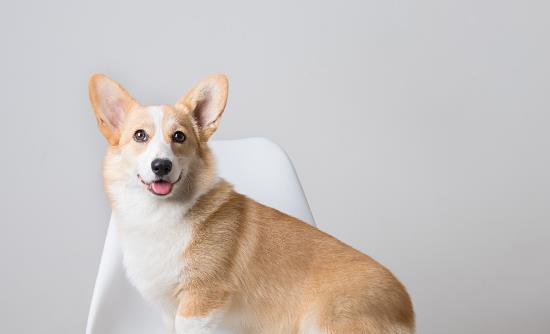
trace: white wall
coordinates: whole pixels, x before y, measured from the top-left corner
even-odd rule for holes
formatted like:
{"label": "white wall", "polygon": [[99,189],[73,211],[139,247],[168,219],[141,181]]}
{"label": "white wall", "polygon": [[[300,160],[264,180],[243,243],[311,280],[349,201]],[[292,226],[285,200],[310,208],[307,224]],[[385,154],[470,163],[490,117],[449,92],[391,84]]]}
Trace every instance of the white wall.
{"label": "white wall", "polygon": [[225,72],[231,77],[230,101],[217,139],[265,135],[285,147],[293,159],[320,228],[386,263],[409,288],[417,311],[419,333],[539,333],[550,332],[550,259],[550,157],[550,86],[549,1],[409,1],[388,0],[351,2],[239,1],[159,1],[146,5],[130,1],[13,1],[0,4],[0,80],[3,152],[0,163],[1,187],[0,280],[0,333],[82,333],[109,213],[108,204],[102,192],[100,162],[105,143],[97,130],[87,99],[87,76],[99,70],[122,82],[143,104],[173,102],[195,82],[210,73]]}

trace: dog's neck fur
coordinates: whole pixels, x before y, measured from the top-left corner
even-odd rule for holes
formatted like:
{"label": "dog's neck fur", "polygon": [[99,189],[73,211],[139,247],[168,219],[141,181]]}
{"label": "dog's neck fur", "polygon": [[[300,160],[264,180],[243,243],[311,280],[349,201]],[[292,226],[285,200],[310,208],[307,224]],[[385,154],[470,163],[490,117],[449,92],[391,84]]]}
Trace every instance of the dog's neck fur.
{"label": "dog's neck fur", "polygon": [[183,256],[183,252],[192,240],[194,228],[219,207],[233,191],[233,187],[227,182],[217,176],[211,152],[207,148],[201,154],[198,165],[194,166],[176,192],[169,198],[158,198],[139,187],[115,185],[109,189],[123,255],[124,263],[129,279],[146,298],[158,304],[166,313],[175,315],[176,308],[174,294],[178,285],[186,276],[186,262]]}

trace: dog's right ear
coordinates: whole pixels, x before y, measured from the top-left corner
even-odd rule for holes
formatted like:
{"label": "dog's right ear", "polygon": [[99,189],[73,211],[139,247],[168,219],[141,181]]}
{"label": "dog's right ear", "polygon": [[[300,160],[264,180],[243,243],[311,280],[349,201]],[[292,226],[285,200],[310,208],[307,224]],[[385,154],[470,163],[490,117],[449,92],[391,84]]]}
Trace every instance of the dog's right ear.
{"label": "dog's right ear", "polygon": [[97,121],[99,129],[110,145],[117,146],[120,138],[120,128],[126,115],[137,103],[123,87],[108,77],[102,74],[93,74],[89,80],[89,96]]}

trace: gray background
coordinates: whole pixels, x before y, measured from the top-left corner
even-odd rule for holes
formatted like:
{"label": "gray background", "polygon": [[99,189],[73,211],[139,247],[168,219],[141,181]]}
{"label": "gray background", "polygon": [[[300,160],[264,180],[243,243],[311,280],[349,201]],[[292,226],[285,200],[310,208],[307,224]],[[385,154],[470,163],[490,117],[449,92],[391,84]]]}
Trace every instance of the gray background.
{"label": "gray background", "polygon": [[375,257],[393,270],[409,289],[417,311],[418,333],[550,333],[550,208],[550,94],[549,1],[346,1],[320,2],[160,1],[146,5],[131,1],[66,1],[4,1],[0,6],[1,171],[0,300],[0,333],[83,333],[109,212],[101,184],[100,163],[105,143],[97,130],[87,99],[87,78],[91,72],[102,71],[123,83],[140,102],[151,104],[173,102],[198,80],[211,73],[224,72],[230,76],[230,100],[217,139],[265,136],[284,146],[293,160],[320,228]]}

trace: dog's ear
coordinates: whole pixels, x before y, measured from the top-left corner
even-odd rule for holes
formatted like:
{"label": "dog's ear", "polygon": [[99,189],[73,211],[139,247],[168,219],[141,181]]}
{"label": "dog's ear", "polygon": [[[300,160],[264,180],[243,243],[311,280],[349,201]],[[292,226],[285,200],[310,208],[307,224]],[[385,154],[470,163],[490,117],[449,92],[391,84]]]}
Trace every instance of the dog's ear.
{"label": "dog's ear", "polygon": [[120,128],[126,115],[137,103],[123,87],[108,77],[102,74],[93,74],[89,80],[89,96],[97,121],[99,129],[110,145],[117,146],[120,138]]}
{"label": "dog's ear", "polygon": [[201,141],[207,141],[211,135],[215,132],[219,125],[220,119],[226,105],[228,92],[228,81],[225,75],[220,74],[211,76],[200,82],[187,94],[178,101],[178,104],[184,105],[191,113],[198,127]]}

